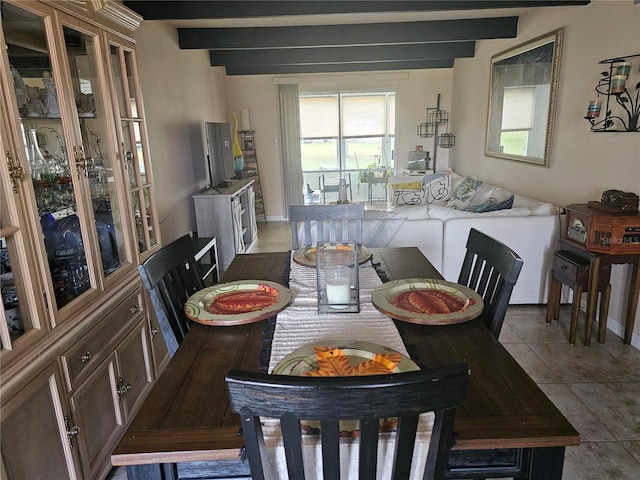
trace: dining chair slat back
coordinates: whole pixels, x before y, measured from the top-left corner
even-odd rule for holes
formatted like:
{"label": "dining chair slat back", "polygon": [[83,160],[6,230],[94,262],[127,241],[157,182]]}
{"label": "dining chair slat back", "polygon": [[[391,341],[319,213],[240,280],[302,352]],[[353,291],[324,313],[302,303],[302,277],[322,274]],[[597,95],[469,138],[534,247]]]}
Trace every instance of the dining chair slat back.
{"label": "dining chair slat back", "polygon": [[192,240],[188,234],[163,247],[138,267],[139,273],[145,287],[149,294],[159,325],[170,355],[174,354],[189,329],[189,319],[185,316],[184,307],[186,301],[190,296],[204,287],[197,262],[194,257],[195,252]]}
{"label": "dining chair slat back", "polygon": [[513,250],[503,243],[471,227],[466,246],[467,250],[463,262],[459,277],[458,282],[472,289],[482,297],[484,304],[484,308],[481,317],[487,327],[495,337],[499,337],[509,303],[511,295],[523,265],[523,260]]}
{"label": "dining chair slat back", "polygon": [[240,414],[246,451],[253,480],[276,478],[268,470],[267,452],[260,417],[279,418],[289,479],[305,479],[303,455],[301,420],[320,422],[320,438],[323,477],[328,480],[340,478],[340,421],[359,420],[358,470],[360,478],[376,478],[378,441],[380,434],[379,419],[398,418],[392,468],[392,479],[409,478],[419,417],[423,412],[434,412],[434,421],[428,448],[424,479],[445,479],[448,455],[451,446],[456,409],[463,402],[469,380],[469,368],[464,362],[435,368],[389,375],[338,377],[316,377],[272,375],[263,372],[229,371],[226,380],[232,410]]}
{"label": "dining chair slat back", "polygon": [[[362,221],[364,217],[364,204],[350,204],[322,205],[289,205],[289,220],[291,224],[293,250],[301,248],[299,236],[302,232],[303,247],[309,247],[318,241],[341,241],[354,240],[358,245],[362,245]],[[299,233],[300,225],[304,225]]]}

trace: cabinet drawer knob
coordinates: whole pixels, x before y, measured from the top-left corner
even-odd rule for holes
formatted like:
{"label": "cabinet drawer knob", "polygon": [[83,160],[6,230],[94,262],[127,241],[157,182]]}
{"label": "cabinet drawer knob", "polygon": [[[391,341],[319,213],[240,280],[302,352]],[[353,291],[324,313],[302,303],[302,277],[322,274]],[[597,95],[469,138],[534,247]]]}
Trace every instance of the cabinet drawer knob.
{"label": "cabinet drawer knob", "polygon": [[140,309],[138,304],[134,304],[129,310],[131,314],[133,314],[137,313]]}
{"label": "cabinet drawer knob", "polygon": [[568,268],[568,266],[564,265],[563,264],[560,268],[562,269],[560,270],[567,270]]}
{"label": "cabinet drawer knob", "polygon": [[92,355],[90,351],[87,351],[80,356],[81,363],[86,363],[90,361],[92,357]]}
{"label": "cabinet drawer knob", "polygon": [[152,327],[150,331],[152,338],[156,336],[159,332],[159,329],[155,327]]}

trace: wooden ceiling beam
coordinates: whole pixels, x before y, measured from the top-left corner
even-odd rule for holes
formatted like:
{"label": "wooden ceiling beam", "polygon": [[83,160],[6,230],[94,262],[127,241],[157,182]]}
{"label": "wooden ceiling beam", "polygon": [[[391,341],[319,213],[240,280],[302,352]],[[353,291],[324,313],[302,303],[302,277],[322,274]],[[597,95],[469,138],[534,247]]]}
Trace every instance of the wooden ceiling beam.
{"label": "wooden ceiling beam", "polygon": [[353,72],[376,71],[384,71],[399,70],[420,69],[453,68],[454,63],[454,59],[444,59],[440,60],[399,61],[389,62],[344,63],[335,64],[295,65],[273,65],[245,66],[230,66],[226,67],[226,71],[227,75],[258,75],[262,74],[267,75],[317,73]]}
{"label": "wooden ceiling beam", "polygon": [[369,62],[394,62],[392,61],[447,59],[461,57],[473,57],[475,52],[475,42],[462,42],[369,46],[306,48],[276,49],[232,50],[210,50],[210,62],[212,66],[253,66],[274,64],[279,65],[329,64],[334,63]]}
{"label": "wooden ceiling beam", "polygon": [[414,22],[294,26],[282,27],[178,28],[179,45],[180,49],[243,49],[342,45],[347,46],[385,44],[420,43],[438,41],[457,41],[482,39],[515,38],[517,34],[518,17],[497,17],[491,18]]}
{"label": "wooden ceiling beam", "polygon": [[317,1],[313,0],[279,1],[232,0],[228,1],[204,0],[124,0],[124,5],[138,13],[146,20],[221,19],[304,15],[412,11],[426,12],[431,11],[481,10],[486,9],[584,5],[589,4],[591,0],[475,0],[471,1],[455,0],[391,1]]}

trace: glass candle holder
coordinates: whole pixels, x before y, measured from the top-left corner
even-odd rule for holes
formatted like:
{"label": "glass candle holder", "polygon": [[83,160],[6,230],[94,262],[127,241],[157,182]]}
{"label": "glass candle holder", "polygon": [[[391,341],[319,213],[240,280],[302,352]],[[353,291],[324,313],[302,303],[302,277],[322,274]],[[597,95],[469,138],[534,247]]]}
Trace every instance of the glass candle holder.
{"label": "glass candle holder", "polygon": [[600,116],[601,109],[602,105],[602,101],[599,100],[589,101],[586,117],[587,118],[596,118]]}
{"label": "glass candle holder", "polygon": [[625,84],[627,77],[624,75],[614,75],[611,77],[610,92],[612,94],[619,94],[625,92]]}
{"label": "glass candle holder", "polygon": [[359,303],[359,275],[358,252],[356,243],[351,241],[343,242],[318,242],[316,246],[316,259],[318,306],[318,313],[356,313],[360,312]]}

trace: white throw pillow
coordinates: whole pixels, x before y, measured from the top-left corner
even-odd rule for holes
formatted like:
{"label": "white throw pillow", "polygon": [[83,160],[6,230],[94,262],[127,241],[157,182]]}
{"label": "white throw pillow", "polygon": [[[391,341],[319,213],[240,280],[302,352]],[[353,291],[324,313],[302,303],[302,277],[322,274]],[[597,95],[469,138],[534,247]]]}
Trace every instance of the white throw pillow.
{"label": "white throw pillow", "polygon": [[388,182],[388,186],[390,193],[391,204],[394,206],[415,206],[427,203],[424,200],[426,195],[422,188],[422,177],[418,176],[392,176]]}
{"label": "white throw pillow", "polygon": [[422,187],[426,194],[425,200],[427,204],[431,204],[445,201],[451,198],[452,192],[452,169],[447,169],[447,170],[424,176],[422,180],[423,187]]}
{"label": "white throw pillow", "polygon": [[410,206],[427,205],[437,202],[441,202],[450,198],[452,191],[451,185],[452,171],[450,169],[421,177],[415,176],[395,176],[390,178],[388,185],[391,195],[391,204],[394,206]]}

